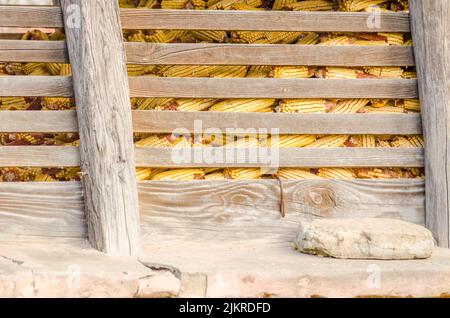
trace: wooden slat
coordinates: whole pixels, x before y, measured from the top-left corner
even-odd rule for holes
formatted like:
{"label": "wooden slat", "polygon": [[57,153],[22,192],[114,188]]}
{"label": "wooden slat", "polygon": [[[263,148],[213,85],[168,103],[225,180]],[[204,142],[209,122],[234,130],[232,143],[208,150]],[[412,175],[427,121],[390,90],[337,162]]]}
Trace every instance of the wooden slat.
{"label": "wooden slat", "polygon": [[66,46],[65,42],[61,41],[32,41],[10,40],[0,40],[0,61],[17,62],[67,62],[68,58]]}
{"label": "wooden slat", "polygon": [[0,167],[65,167],[80,166],[80,159],[78,147],[64,146],[0,146]]}
{"label": "wooden slat", "polygon": [[414,65],[413,48],[408,46],[339,46],[288,45],[228,44],[187,43],[179,44],[145,43],[135,43],[129,42],[125,44],[128,63],[137,64],[152,64],[229,65],[304,65],[327,66],[410,66]]}
{"label": "wooden slat", "polygon": [[34,96],[50,96],[71,97],[73,94],[72,81],[71,77],[49,76],[2,76],[0,79],[0,97],[21,96],[21,97]]}
{"label": "wooden slat", "polygon": [[280,217],[280,184],[275,180],[251,180],[245,181],[143,182],[139,186],[143,243],[160,248],[207,242],[210,247],[218,245],[222,248],[240,246],[239,243],[259,246],[284,245],[290,247],[297,230],[299,221],[317,218],[388,218],[401,219],[418,224],[424,225],[424,180],[304,180],[283,182],[286,219]]}
{"label": "wooden slat", "polygon": [[231,30],[266,31],[306,31],[329,32],[410,32],[409,15],[406,13],[379,13],[380,22],[376,28],[368,22],[373,18],[373,14],[362,12],[299,12],[277,11],[252,11],[190,10],[151,10],[121,9],[121,18],[123,29],[168,29],[179,30],[183,29],[196,30]]}
{"label": "wooden slat", "polygon": [[423,149],[419,148],[297,148],[265,149],[255,149],[251,152],[242,149],[227,153],[226,148],[136,148],[135,153],[137,167],[260,167],[272,166],[306,168],[321,167],[423,167]]}
{"label": "wooden slat", "polygon": [[76,113],[77,112],[69,110],[67,111],[0,111],[0,121],[1,123],[0,132],[44,132],[42,133],[50,132],[78,132],[78,127]]}
{"label": "wooden slat", "polygon": [[262,78],[169,78],[147,77],[129,77],[130,93],[131,97],[163,97],[186,98],[387,98],[418,98],[417,80],[373,79],[284,79]]}
{"label": "wooden slat", "polygon": [[[231,129],[270,129],[279,129],[279,134],[388,134],[411,135],[421,134],[421,116],[417,114],[303,114],[257,113],[203,112],[169,112],[136,110],[132,112],[134,132],[161,133],[171,133],[178,129],[182,128],[194,133],[212,128],[224,130]],[[0,112],[1,132],[77,132],[78,128],[75,111],[6,111]]]}
{"label": "wooden slat", "polygon": [[80,182],[54,182],[52,183],[0,183],[0,226],[2,230],[0,232],[0,240],[8,238],[11,240],[23,239],[27,237],[37,239],[38,237],[53,238],[83,238],[87,237],[87,230],[85,222],[83,195]]}
{"label": "wooden slat", "polygon": [[203,112],[153,111],[133,111],[133,124],[135,132],[166,133],[171,133],[180,128],[196,133],[213,128],[223,130],[236,128],[243,129],[279,129],[279,134],[391,134],[408,135],[421,134],[422,130],[421,123],[421,116],[417,114],[292,114],[270,113],[243,113],[221,112]]}
{"label": "wooden slat", "polygon": [[50,27],[58,28],[63,27],[63,22],[61,8],[49,6],[0,6],[0,26],[5,27],[35,28]]}

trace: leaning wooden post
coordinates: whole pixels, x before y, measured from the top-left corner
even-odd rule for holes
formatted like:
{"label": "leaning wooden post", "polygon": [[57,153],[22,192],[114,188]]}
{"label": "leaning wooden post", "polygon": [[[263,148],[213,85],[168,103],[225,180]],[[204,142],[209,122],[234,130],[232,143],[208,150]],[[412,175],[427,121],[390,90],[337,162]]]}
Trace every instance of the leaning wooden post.
{"label": "leaning wooden post", "polygon": [[74,86],[80,134],[82,171],[84,178],[85,198],[89,238],[93,247],[112,255],[138,255],[140,249],[138,199],[135,172],[131,111],[122,34],[119,16],[118,1],[108,0],[61,0],[70,59],[72,65]]}
{"label": "leaning wooden post", "polygon": [[426,177],[426,225],[434,234],[440,246],[449,248],[450,226],[449,220],[450,210],[450,95],[450,0],[410,0],[410,6],[412,25],[412,32],[414,43],[419,82],[419,89],[422,106],[422,114],[425,139]]}

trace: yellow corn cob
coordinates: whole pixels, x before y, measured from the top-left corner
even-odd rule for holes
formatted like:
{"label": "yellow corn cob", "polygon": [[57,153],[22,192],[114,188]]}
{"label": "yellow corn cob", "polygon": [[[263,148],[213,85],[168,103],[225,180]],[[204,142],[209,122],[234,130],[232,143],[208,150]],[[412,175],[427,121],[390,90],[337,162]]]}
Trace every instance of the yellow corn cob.
{"label": "yellow corn cob", "polygon": [[378,107],[364,106],[366,107],[362,107],[358,112],[363,113],[399,113],[397,114],[405,113],[405,110],[401,107],[390,106],[382,107]]}
{"label": "yellow corn cob", "polygon": [[61,67],[60,72],[60,76],[72,76],[72,74],[71,65],[69,64],[62,64]]}
{"label": "yellow corn cob", "polygon": [[13,106],[22,107],[27,105],[25,98],[21,97],[4,97],[0,98],[0,104],[4,105],[5,106]]}
{"label": "yellow corn cob", "polygon": [[309,69],[307,66],[279,66],[275,67],[271,73],[270,72],[271,77],[278,78],[307,78],[311,76]]}
{"label": "yellow corn cob", "polygon": [[309,169],[287,168],[281,168],[283,169],[279,169],[277,173],[276,172],[277,177],[283,180],[301,180],[316,179],[320,179],[320,177],[312,173],[311,173]]}
{"label": "yellow corn cob", "polygon": [[320,37],[317,33],[311,32],[309,32],[305,34],[300,36],[296,44],[307,45],[311,45],[319,43],[320,39]]}
{"label": "yellow corn cob", "polygon": [[260,179],[263,174],[260,168],[226,168],[224,171],[224,175],[228,178],[236,180],[243,180]]}
{"label": "yellow corn cob", "polygon": [[6,63],[3,68],[3,70],[6,74],[11,75],[20,75],[25,74],[24,69],[24,65],[21,63]]}
{"label": "yellow corn cob", "polygon": [[210,73],[210,77],[214,77],[221,78],[225,77],[236,78],[241,78],[246,76],[247,72],[247,66],[218,66]]}
{"label": "yellow corn cob", "polygon": [[222,171],[218,171],[218,172],[209,173],[205,175],[205,180],[224,180],[226,179]]}
{"label": "yellow corn cob", "polygon": [[183,36],[188,33],[187,31],[183,30],[152,30],[151,33],[145,36],[145,40],[148,42],[163,43],[169,43],[174,41],[178,38]]}
{"label": "yellow corn cob", "polygon": [[127,70],[128,76],[141,76],[145,74],[145,69],[144,65],[138,65],[130,64],[128,65],[127,66]]}
{"label": "yellow corn cob", "polygon": [[208,5],[208,9],[215,10],[223,10],[232,9],[233,6],[237,4],[245,4],[252,7],[258,7],[262,5],[264,1],[260,0],[222,0],[210,5]]}
{"label": "yellow corn cob", "polygon": [[177,99],[176,101],[177,107],[176,105],[176,110],[181,111],[201,111],[205,110],[209,108],[217,102],[217,100],[215,99]]}
{"label": "yellow corn cob", "polygon": [[385,37],[389,45],[402,45],[404,44],[403,35],[402,33],[378,33],[378,35]]}
{"label": "yellow corn cob", "polygon": [[347,99],[349,100],[344,100],[337,103],[336,107],[330,112],[334,113],[356,113],[369,103],[370,99]]}
{"label": "yellow corn cob", "polygon": [[60,75],[62,64],[56,63],[47,63],[46,66],[48,70],[52,75],[57,76],[55,75]]}
{"label": "yellow corn cob", "polygon": [[76,167],[73,167],[69,168],[62,169],[54,176],[58,179],[61,179],[70,181],[71,180],[75,180],[79,179],[80,173],[80,168]]}
{"label": "yellow corn cob", "polygon": [[[259,141],[257,137],[253,136],[249,136],[245,137],[242,137],[233,142],[229,142],[224,145],[224,147],[229,148],[255,148],[259,146]],[[228,140],[224,139],[226,143],[226,141]],[[222,143],[224,142],[223,140]]]}
{"label": "yellow corn cob", "polygon": [[273,68],[269,67],[264,68],[256,66],[251,66],[248,71],[246,77],[251,78],[265,78],[269,77],[270,73],[273,70],[271,69]]}
{"label": "yellow corn cob", "polygon": [[188,0],[162,0],[161,3],[161,8],[164,9],[184,9],[185,7],[188,2]]}
{"label": "yellow corn cob", "polygon": [[56,30],[48,36],[49,40],[54,41],[58,41],[65,40],[65,34],[61,31],[63,30],[58,29]]}
{"label": "yellow corn cob", "polygon": [[127,40],[130,42],[146,42],[147,40],[147,36],[140,31],[139,32],[131,34],[127,37]]}
{"label": "yellow corn cob", "polygon": [[374,107],[383,107],[388,106],[388,105],[391,101],[388,99],[374,99],[372,100],[371,101],[371,106]]}
{"label": "yellow corn cob", "polygon": [[421,110],[421,105],[419,100],[417,99],[405,99],[404,102],[404,109],[408,111],[420,112]]}
{"label": "yellow corn cob", "polygon": [[321,69],[320,69],[316,76],[320,78],[339,79],[354,79],[358,78],[358,74],[357,70],[352,68],[332,67],[326,67]]}
{"label": "yellow corn cob", "polygon": [[280,10],[287,7],[289,4],[296,3],[296,0],[275,0],[273,5],[272,8],[274,10]]}
{"label": "yellow corn cob", "polygon": [[154,171],[156,169],[148,168],[137,168],[136,171],[136,177],[138,181],[140,181],[149,180],[149,179]]}
{"label": "yellow corn cob", "polygon": [[224,31],[211,31],[207,30],[209,31],[191,31],[191,34],[196,38],[202,41],[213,42],[225,42],[227,39],[227,33]]}
{"label": "yellow corn cob", "polygon": [[43,97],[41,104],[43,108],[43,109],[50,110],[64,110],[73,109],[75,106],[74,100],[70,98],[62,98],[56,97],[58,98],[49,97],[45,97],[44,99]]}
{"label": "yellow corn cob", "polygon": [[45,64],[43,63],[25,63],[22,68],[23,72],[27,75],[31,75],[34,71],[39,70],[45,68]]}
{"label": "yellow corn cob", "polygon": [[233,4],[230,8],[232,10],[266,10],[263,8],[256,7],[243,3],[235,3],[237,4]]}
{"label": "yellow corn cob", "polygon": [[166,68],[163,68],[160,72],[162,76],[167,77],[209,77],[212,71],[214,71],[218,66],[196,65],[174,65]]}
{"label": "yellow corn cob", "polygon": [[321,168],[323,169],[319,169],[318,176],[322,178],[337,179],[353,179],[357,178],[356,174],[355,174],[354,170],[350,169],[342,168]]}
{"label": "yellow corn cob", "polygon": [[399,79],[403,77],[403,69],[400,67],[367,67],[363,69],[366,73],[377,77],[379,78],[392,79]]}
{"label": "yellow corn cob", "polygon": [[417,79],[417,73],[413,71],[404,71],[403,74],[403,78],[408,79]]}
{"label": "yellow corn cob", "polygon": [[342,36],[332,37],[323,41],[319,43],[319,45],[330,46],[340,46],[349,45],[353,44],[354,40],[353,38],[343,35],[345,36]]}
{"label": "yellow corn cob", "polygon": [[328,109],[331,103],[325,99],[285,99],[280,102],[279,107],[279,111],[283,113],[325,113]]}
{"label": "yellow corn cob", "polygon": [[235,32],[232,32],[232,39],[234,40],[238,39],[243,41],[245,43],[253,43],[258,40],[261,39],[265,38],[265,33],[263,32],[240,31],[239,31]]}
{"label": "yellow corn cob", "polygon": [[316,141],[316,137],[312,135],[281,135],[274,138],[275,137],[270,137],[263,141],[261,147],[282,148],[287,148],[304,147]]}
{"label": "yellow corn cob", "polygon": [[419,148],[424,147],[424,140],[423,136],[408,136],[407,138],[410,144],[414,146]]}
{"label": "yellow corn cob", "polygon": [[395,168],[397,169],[380,169],[377,168],[373,169],[357,169],[357,174],[358,178],[371,179],[377,179],[381,178],[385,179],[394,178],[398,178],[402,177],[402,173],[401,169]]}
{"label": "yellow corn cob", "polygon": [[296,42],[296,40],[303,34],[300,32],[266,32],[265,35],[266,39],[272,44],[282,43],[283,44],[288,44]]}
{"label": "yellow corn cob", "polygon": [[413,46],[414,44],[413,45],[413,40],[411,39],[407,39],[409,40],[404,41],[403,45],[406,46]]}
{"label": "yellow corn cob", "polygon": [[40,174],[36,176],[34,181],[37,182],[50,182],[57,181],[49,175],[45,174]]}
{"label": "yellow corn cob", "polygon": [[372,135],[359,135],[358,137],[361,147],[368,148],[372,148],[376,147],[376,137]]}
{"label": "yellow corn cob", "polygon": [[332,1],[320,0],[308,0],[304,1],[301,1],[294,3],[289,4],[285,6],[285,7],[289,9],[293,9],[295,11],[332,11],[334,8],[334,2]]}
{"label": "yellow corn cob", "polygon": [[37,29],[29,31],[28,31],[23,35],[21,39],[24,40],[49,40],[49,39],[48,35],[44,32],[40,30],[35,30]]}
{"label": "yellow corn cob", "polygon": [[368,40],[356,39],[355,41],[354,39],[353,45],[362,46],[383,46],[390,45],[385,41],[378,40],[380,41],[372,40]]}
{"label": "yellow corn cob", "polygon": [[392,147],[401,148],[414,148],[415,146],[406,138],[401,136],[397,136],[392,140],[391,145]]}
{"label": "yellow corn cob", "polygon": [[349,136],[347,135],[333,135],[329,136],[321,137],[314,142],[306,146],[306,148],[317,148],[338,147],[342,147],[349,138]]}
{"label": "yellow corn cob", "polygon": [[205,175],[205,173],[203,169],[172,169],[154,175],[153,177],[152,175],[152,180],[157,181],[167,181],[171,180],[176,181],[187,181],[194,180],[203,179]]}
{"label": "yellow corn cob", "polygon": [[209,108],[209,111],[224,112],[256,112],[267,109],[268,107],[272,107],[275,103],[276,99],[230,99],[218,103]]}
{"label": "yellow corn cob", "polygon": [[388,1],[389,0],[341,0],[340,5],[341,10],[344,11],[360,11],[372,6],[381,4]]}
{"label": "yellow corn cob", "polygon": [[164,108],[165,106],[172,105],[176,105],[175,99],[171,98],[138,98],[136,101],[136,105],[139,110],[149,110],[154,109],[158,107]]}
{"label": "yellow corn cob", "polygon": [[172,145],[169,140],[165,137],[161,137],[157,135],[152,135],[139,141],[135,143],[136,148],[137,147],[171,147]]}

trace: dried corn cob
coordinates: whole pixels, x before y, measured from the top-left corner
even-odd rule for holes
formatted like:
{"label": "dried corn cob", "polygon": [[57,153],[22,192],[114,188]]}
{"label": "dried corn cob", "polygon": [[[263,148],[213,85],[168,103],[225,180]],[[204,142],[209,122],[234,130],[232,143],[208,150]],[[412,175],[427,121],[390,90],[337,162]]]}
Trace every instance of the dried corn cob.
{"label": "dried corn cob", "polygon": [[370,101],[369,99],[347,99],[349,100],[344,100],[337,103],[336,107],[331,110],[332,113],[356,113],[366,106]]}
{"label": "dried corn cob", "polygon": [[261,178],[263,174],[260,168],[228,168],[224,169],[224,175],[228,178],[236,180],[244,180],[259,179]]}
{"label": "dried corn cob", "polygon": [[296,42],[297,40],[302,34],[301,32],[266,32],[265,35],[266,39],[272,44],[282,43],[283,44],[288,44]]}
{"label": "dried corn cob", "polygon": [[421,111],[421,107],[420,100],[416,99],[405,99],[404,102],[404,109],[408,111],[420,112]]}
{"label": "dried corn cob", "polygon": [[174,66],[169,66],[160,70],[160,74],[165,77],[209,77],[213,71],[217,68],[217,66],[197,65],[172,65]]}
{"label": "dried corn cob", "polygon": [[266,109],[270,107],[274,106],[276,99],[230,99],[218,103],[209,108],[209,111],[232,112],[258,112]]}
{"label": "dried corn cob", "polygon": [[337,179],[345,179],[343,180],[350,179],[356,179],[357,177],[356,173],[352,169],[342,168],[321,168],[320,170],[319,168],[318,176],[322,178]]}
{"label": "dried corn cob", "polygon": [[62,64],[61,67],[60,72],[60,76],[72,76],[72,74],[71,65],[69,64]]}
{"label": "dried corn cob", "polygon": [[358,72],[357,70],[352,68],[334,67],[326,67],[320,69],[316,72],[316,76],[320,78],[337,79],[354,79],[358,78]]}
{"label": "dried corn cob", "polygon": [[364,70],[366,73],[377,77],[379,78],[392,79],[401,79],[403,76],[403,69],[400,67],[365,67]]}
{"label": "dried corn cob", "polygon": [[335,5],[333,1],[319,0],[307,0],[305,1],[301,1],[294,3],[287,4],[285,7],[289,9],[291,9],[295,11],[331,11],[333,10]]}
{"label": "dried corn cob", "polygon": [[390,45],[404,45],[403,34],[401,33],[378,33],[378,35],[384,37],[389,44]]}
{"label": "dried corn cob", "polygon": [[389,0],[341,0],[340,3],[340,7],[342,11],[359,11],[364,10],[372,6],[375,6],[386,2]]}
{"label": "dried corn cob", "polygon": [[331,108],[334,103],[325,99],[283,99],[280,103],[278,108],[279,112],[286,113],[325,113]]}
{"label": "dried corn cob", "polygon": [[164,9],[184,9],[188,2],[188,0],[162,0],[161,3],[161,8]]}
{"label": "dried corn cob", "polygon": [[300,36],[296,44],[307,45],[311,45],[319,43],[320,39],[320,36],[316,33],[312,32],[308,32]]}
{"label": "dried corn cob", "polygon": [[260,147],[280,148],[287,148],[304,147],[316,141],[316,137],[312,135],[279,135],[281,136],[267,138],[266,140],[261,141]]}
{"label": "dried corn cob", "polygon": [[138,181],[140,181],[149,180],[149,179],[152,175],[155,169],[149,168],[137,168],[136,171],[136,177]]}
{"label": "dried corn cob", "polygon": [[343,147],[345,143],[349,138],[351,136],[345,135],[331,135],[329,136],[321,137],[314,142],[306,146],[306,148],[317,148],[336,147]]}
{"label": "dried corn cob", "polygon": [[210,76],[211,77],[223,78],[224,77],[237,78],[241,78],[246,76],[247,72],[247,66],[218,66],[213,70],[211,71]]}
{"label": "dried corn cob", "polygon": [[167,136],[163,137],[156,135],[152,135],[139,141],[135,143],[136,148],[137,147],[171,147],[172,145]]}
{"label": "dried corn cob", "polygon": [[203,179],[205,175],[205,173],[203,169],[173,169],[158,173],[152,176],[152,180],[157,181],[170,181],[168,180],[177,181],[189,181],[194,180]]}
{"label": "dried corn cob", "polygon": [[216,171],[218,172],[209,173],[205,175],[205,180],[224,180],[226,179],[223,172],[221,171]]}
{"label": "dried corn cob", "polygon": [[318,45],[331,46],[338,46],[351,45],[354,43],[354,39],[348,36],[344,35],[342,36],[332,37],[325,40],[319,43]]}
{"label": "dried corn cob", "polygon": [[311,72],[307,66],[278,66],[274,68],[270,74],[271,77],[278,78],[307,78],[312,76]]}
{"label": "dried corn cob", "polygon": [[301,180],[316,179],[320,179],[320,177],[315,174],[311,173],[309,169],[287,168],[283,168],[278,170],[276,174],[277,177],[283,180]]}
{"label": "dried corn cob", "polygon": [[191,31],[191,34],[196,38],[202,41],[215,42],[224,42],[228,39],[227,34],[225,31]]}
{"label": "dried corn cob", "polygon": [[296,0],[275,0],[272,7],[273,10],[280,10],[287,7],[287,6],[291,4],[296,3]]}

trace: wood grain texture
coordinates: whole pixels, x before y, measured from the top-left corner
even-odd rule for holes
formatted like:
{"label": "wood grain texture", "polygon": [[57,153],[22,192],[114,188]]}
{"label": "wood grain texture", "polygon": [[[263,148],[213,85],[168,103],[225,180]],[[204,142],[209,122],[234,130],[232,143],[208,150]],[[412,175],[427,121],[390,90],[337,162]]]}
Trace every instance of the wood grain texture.
{"label": "wood grain texture", "polygon": [[80,159],[78,147],[64,146],[0,146],[0,167],[75,167],[80,166]]}
{"label": "wood grain texture", "polygon": [[0,97],[9,97],[16,96],[25,97],[40,96],[44,97],[48,96],[53,97],[71,97],[73,94],[72,79],[71,77],[51,76],[2,76],[0,79]]}
{"label": "wood grain texture", "polygon": [[279,129],[279,134],[390,134],[409,135],[422,134],[421,118],[420,114],[299,114],[269,113],[244,113],[222,112],[201,112],[157,111],[137,110],[132,112],[134,132],[169,133],[181,128],[195,133],[209,129],[219,129],[225,131],[230,128],[237,129]]}
{"label": "wood grain texture", "polygon": [[282,148],[278,149],[262,148],[205,148],[135,148],[136,162],[137,167],[257,167],[295,167],[302,168],[325,167],[423,167],[423,149],[419,148]]}
{"label": "wood grain texture", "polygon": [[375,28],[368,21],[374,16],[369,13],[359,12],[300,12],[278,11],[237,11],[231,10],[227,11],[215,10],[151,10],[121,9],[121,18],[123,29],[153,29],[194,30],[265,31],[305,31],[328,32],[410,32],[409,15],[406,13],[381,13],[379,27]]}
{"label": "wood grain texture", "polygon": [[81,169],[84,174],[85,197],[89,239],[94,248],[112,255],[136,255],[140,254],[138,196],[136,183],[131,112],[122,30],[120,26],[118,1],[106,0],[63,0],[61,3],[65,17],[70,17],[72,5],[80,7],[81,19],[80,28],[73,28],[65,18],[68,48],[73,72],[75,97],[78,105],[77,111],[80,134]]}
{"label": "wood grain texture", "polygon": [[0,225],[2,230],[0,232],[0,239],[10,238],[12,240],[23,239],[27,237],[64,238],[87,238],[87,230],[84,213],[84,204],[82,188],[80,182],[55,182],[53,183],[0,183]]}
{"label": "wood grain texture", "polygon": [[407,98],[418,98],[417,80],[371,79],[285,79],[263,78],[169,78],[147,77],[129,77],[130,93],[131,97],[162,97],[185,98],[387,98],[394,98],[398,99]]}
{"label": "wood grain texture", "polygon": [[[223,130],[230,129],[278,129],[280,134],[385,134],[416,135],[422,133],[421,115],[417,114],[293,114],[271,113],[244,113],[222,112],[169,112],[137,110],[132,111],[134,132],[161,133],[171,133],[175,130],[182,128],[194,133],[214,128]],[[1,132],[78,132],[78,127],[76,111],[70,110],[66,111],[0,111]]]}
{"label": "wood grain texture", "polygon": [[396,218],[419,224],[424,224],[424,180],[304,180],[283,182],[286,216],[284,220],[280,215],[280,186],[277,180],[244,181],[145,182],[139,184],[141,219],[143,243],[162,248],[173,246],[208,242],[208,246],[238,247],[242,244],[263,246],[283,244],[291,244],[296,233],[299,221],[317,218],[358,218],[373,217]]}
{"label": "wood grain texture", "polygon": [[61,12],[61,8],[52,6],[18,6],[4,5],[0,7],[0,26],[5,27],[36,28],[51,27],[58,28],[63,27],[63,21]]}
{"label": "wood grain texture", "polygon": [[0,111],[0,119],[1,125],[0,132],[6,133],[7,132],[41,132],[45,133],[64,132],[78,132],[78,127],[76,111],[69,110],[67,111]]}
{"label": "wood grain texture", "polygon": [[230,44],[186,43],[173,44],[129,42],[125,44],[128,63],[137,64],[157,64],[218,65],[300,65],[323,66],[414,66],[413,47],[405,46],[324,46],[304,45]]}
{"label": "wood grain texture", "polygon": [[450,194],[450,173],[449,169],[450,159],[450,76],[450,2],[443,0],[410,0],[411,8],[412,27],[419,82],[420,96],[421,100],[426,152],[426,220],[427,226],[434,234],[440,246],[450,248],[450,204],[449,200]]}
{"label": "wood grain texture", "polygon": [[61,41],[34,41],[12,40],[0,40],[0,61],[17,62],[59,62],[63,63],[68,61],[67,51],[65,42]]}

